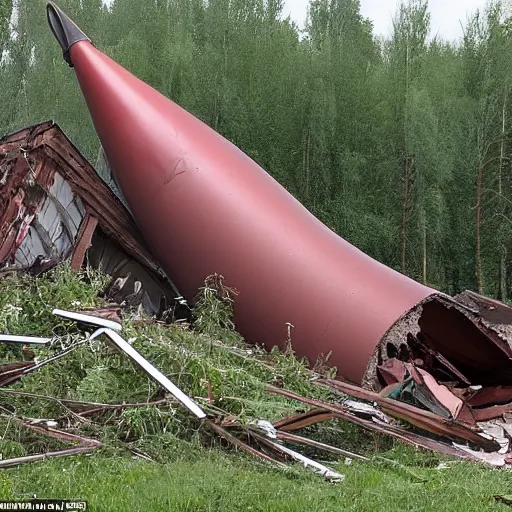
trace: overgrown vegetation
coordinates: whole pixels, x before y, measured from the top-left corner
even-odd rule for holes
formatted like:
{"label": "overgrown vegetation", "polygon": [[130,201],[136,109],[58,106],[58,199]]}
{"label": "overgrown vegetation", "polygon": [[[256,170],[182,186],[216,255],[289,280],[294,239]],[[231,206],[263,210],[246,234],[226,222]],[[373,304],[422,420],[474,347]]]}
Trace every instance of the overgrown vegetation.
{"label": "overgrown vegetation", "polygon": [[[256,347],[248,347],[232,329],[231,316],[231,291],[222,286],[219,277],[207,282],[201,291],[195,314],[198,330],[182,325],[167,325],[144,318],[125,320],[123,335],[143,355],[155,364],[178,386],[210,410],[246,421],[252,419],[275,420],[295,411],[296,405],[288,400],[265,392],[266,385],[277,382],[288,389],[314,397],[327,396],[310,382],[306,364],[275,350],[271,355]],[[133,365],[128,358],[101,339],[83,345],[67,356],[26,377],[19,383],[0,393],[6,411],[15,411],[20,417],[54,419],[81,430],[85,427],[65,406],[43,396],[75,401],[113,404],[155,402],[162,398],[158,386]],[[84,338],[85,333],[72,323],[57,320],[51,313],[53,308],[77,309],[99,305],[98,295],[106,281],[100,274],[90,270],[76,275],[65,264],[40,279],[17,275],[0,281],[0,328],[2,332],[57,336],[51,348],[34,349],[35,357],[42,360]],[[167,460],[168,454],[163,446],[173,450],[173,439],[190,441],[209,437],[177,403],[158,406],[131,408],[116,412],[110,411],[87,420],[84,431],[108,440],[110,446],[137,447],[159,460]],[[27,451],[23,429],[10,421],[9,414],[2,416],[4,434],[3,458],[17,456]],[[4,360],[20,360],[22,355],[21,347],[2,345]],[[10,390],[24,391],[32,396],[15,395]]]}

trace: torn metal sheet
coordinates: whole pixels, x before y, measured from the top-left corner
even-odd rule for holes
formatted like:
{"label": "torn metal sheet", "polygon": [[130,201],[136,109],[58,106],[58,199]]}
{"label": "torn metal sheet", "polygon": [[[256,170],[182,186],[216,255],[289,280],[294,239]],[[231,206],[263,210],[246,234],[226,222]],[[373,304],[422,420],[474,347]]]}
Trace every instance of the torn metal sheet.
{"label": "torn metal sheet", "polygon": [[486,463],[492,466],[499,467],[504,467],[508,465],[507,458],[509,457],[505,454],[502,454],[498,452],[489,453],[482,450],[478,451],[472,449],[466,446],[457,443],[453,443],[453,445],[456,449],[466,453],[471,456],[474,460],[478,460]]}
{"label": "torn metal sheet", "polygon": [[404,362],[395,358],[391,358],[387,360],[381,365],[377,367],[380,375],[387,385],[390,385],[400,383],[406,378],[407,370]]}
{"label": "torn metal sheet", "polygon": [[[428,372],[410,365],[408,369],[417,386],[419,385],[425,396],[427,389],[431,401],[436,401],[439,406],[447,412],[447,419],[457,419],[463,407],[463,401],[448,390],[448,387],[438,384],[432,376]],[[441,413],[440,415],[444,417]]]}
{"label": "torn metal sheet", "polygon": [[485,408],[472,409],[473,414],[476,420],[476,421],[483,422],[503,417],[508,413],[512,413],[512,402],[507,404],[502,405],[498,405]]}
{"label": "torn metal sheet", "polygon": [[381,411],[369,404],[348,399],[343,399],[340,404],[349,411],[363,417],[373,418],[377,418],[384,423],[391,423],[391,418]]}
{"label": "torn metal sheet", "polygon": [[0,264],[4,271],[25,270],[35,276],[69,257],[73,268],[78,269],[85,263],[110,274],[113,278],[126,277],[141,283],[141,301],[145,310],[151,314],[158,314],[173,307],[176,298],[180,294],[155,261],[128,211],[87,161],[71,143],[55,123],[46,122],[0,138]]}
{"label": "torn metal sheet", "polygon": [[512,325],[512,308],[506,304],[497,300],[484,296],[472,291],[465,291],[454,298],[459,303],[464,305],[480,316],[484,321],[496,326],[501,325]]}
{"label": "torn metal sheet", "polygon": [[337,414],[321,409],[315,409],[303,413],[288,417],[278,421],[273,424],[274,428],[284,432],[292,432],[298,430],[323,422],[338,418]]}
{"label": "torn metal sheet", "polygon": [[478,425],[484,432],[497,441],[500,445],[500,449],[498,453],[505,454],[509,453],[511,445],[507,430],[501,425],[497,423],[485,422],[480,422]]}
{"label": "torn metal sheet", "polygon": [[512,402],[512,386],[500,386],[502,387],[490,388],[481,388],[468,399],[468,404],[474,408],[482,407]]}
{"label": "torn metal sheet", "polygon": [[324,383],[332,388],[359,399],[377,403],[381,408],[386,413],[406,421],[417,427],[443,437],[451,438],[455,440],[462,439],[469,441],[489,451],[495,451],[500,448],[496,441],[487,439],[481,436],[481,429],[452,420],[447,420],[437,415],[425,410],[391,399],[383,397],[376,393],[343,382],[323,379],[318,382]]}
{"label": "torn metal sheet", "polygon": [[[407,337],[407,344],[411,352],[412,358],[415,360],[409,362],[435,372],[440,376],[442,376],[444,381],[451,379],[460,381],[463,384],[470,386],[471,382],[452,364],[439,352],[428,346],[420,337],[424,338],[421,332],[416,336],[409,333]],[[422,360],[420,365],[418,359]]]}
{"label": "torn metal sheet", "polygon": [[[392,425],[386,424],[377,419],[369,420],[361,418],[354,414],[348,412],[340,406],[331,404],[320,400],[310,399],[289,391],[269,386],[267,392],[284,396],[292,400],[304,403],[316,408],[321,408],[332,412],[336,414],[342,419],[358,425],[368,430],[380,433],[394,438],[405,443],[449,456],[476,461],[482,461],[481,457],[473,457],[471,453],[463,451],[452,445],[407,430],[398,425]],[[494,443],[493,448],[499,449],[499,443]]]}
{"label": "torn metal sheet", "polygon": [[146,372],[152,378],[161,385],[164,389],[170,393],[198,418],[203,420],[208,415],[191,399],[178,388],[166,377],[150,363],[126,341],[116,332],[109,329],[100,329],[91,336],[91,340],[96,338],[104,334],[109,337],[112,342]]}
{"label": "torn metal sheet", "polygon": [[424,304],[419,326],[427,344],[432,348],[441,353],[466,376],[470,379],[472,384],[486,385],[506,385],[512,382],[512,349],[510,343],[500,333],[483,323],[480,317],[459,307],[454,301],[442,298],[428,302]]}

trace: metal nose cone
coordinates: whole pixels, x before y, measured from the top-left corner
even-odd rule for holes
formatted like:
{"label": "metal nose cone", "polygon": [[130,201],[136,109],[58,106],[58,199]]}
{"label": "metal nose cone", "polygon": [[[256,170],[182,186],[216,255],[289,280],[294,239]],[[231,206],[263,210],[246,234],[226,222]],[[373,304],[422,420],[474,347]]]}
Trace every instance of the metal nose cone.
{"label": "metal nose cone", "polygon": [[69,64],[70,67],[74,67],[70,55],[70,50],[71,46],[80,41],[91,41],[72,20],[53,2],[49,2],[47,5],[47,16],[48,22],[53,33],[62,48],[65,61]]}
{"label": "metal nose cone", "polygon": [[238,148],[203,122],[139,79],[92,45],[74,23],[52,4],[48,4],[50,25],[75,73],[106,155],[117,182],[149,247],[161,266],[188,300],[192,301],[207,277],[215,273],[225,276],[227,284],[238,291],[234,320],[238,330],[247,340],[264,344],[269,348],[284,343],[288,324],[293,325],[293,350],[313,362],[322,354],[333,353],[329,363],[337,367],[340,375],[353,382],[362,382],[370,359],[381,339],[404,313],[435,292],[384,266],[350,245],[318,220],[272,177]]}

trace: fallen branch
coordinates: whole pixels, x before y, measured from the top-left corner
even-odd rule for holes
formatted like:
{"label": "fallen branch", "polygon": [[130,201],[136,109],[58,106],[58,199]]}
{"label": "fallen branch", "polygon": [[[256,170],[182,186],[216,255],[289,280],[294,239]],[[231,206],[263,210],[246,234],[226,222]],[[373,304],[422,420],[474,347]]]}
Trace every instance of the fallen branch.
{"label": "fallen branch", "polygon": [[355,460],[359,460],[367,462],[372,461],[369,458],[335,447],[316,441],[292,434],[286,432],[276,431],[276,436],[278,440],[287,441],[305,445],[335,454],[350,458]]}
{"label": "fallen branch", "polygon": [[286,466],[277,460],[253,448],[236,437],[229,433],[223,428],[216,424],[211,420],[207,419],[203,421],[218,435],[223,438],[227,441],[232,445],[237,447],[251,455],[276,465],[284,469]]}
{"label": "fallen branch", "polygon": [[92,452],[101,446],[101,445],[89,446],[85,446],[72,448],[55,452],[49,452],[41,454],[27,456],[3,460],[0,461],[0,469],[6,469],[21,465],[26,463],[35,462],[52,458],[74,455],[76,455],[88,452]]}

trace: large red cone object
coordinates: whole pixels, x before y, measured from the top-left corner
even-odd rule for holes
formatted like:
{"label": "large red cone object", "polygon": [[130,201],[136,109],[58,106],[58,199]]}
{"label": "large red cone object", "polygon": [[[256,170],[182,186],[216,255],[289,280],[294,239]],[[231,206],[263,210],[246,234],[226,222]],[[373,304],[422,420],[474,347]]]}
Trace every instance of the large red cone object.
{"label": "large red cone object", "polygon": [[238,290],[235,307],[235,325],[248,341],[264,343],[267,348],[283,344],[287,335],[287,323],[292,324],[292,345],[298,356],[306,356],[313,364],[319,355],[332,352],[330,363],[337,366],[340,375],[357,383],[361,381],[369,360],[381,338],[397,319],[423,299],[435,292],[375,261],[339,237],[318,220],[268,174],[236,147],[202,122],[134,76],[94,47],[87,37],[51,2],[48,6],[49,21],[69,64],[74,67],[98,134],[116,178],[142,232],[160,264],[187,299],[192,299],[209,275],[218,273],[224,276],[226,284]]}

